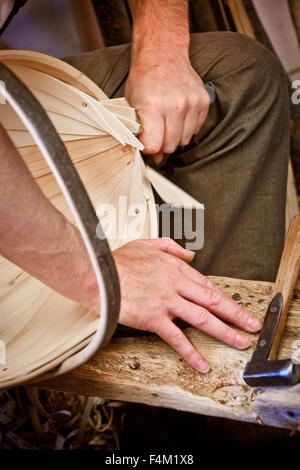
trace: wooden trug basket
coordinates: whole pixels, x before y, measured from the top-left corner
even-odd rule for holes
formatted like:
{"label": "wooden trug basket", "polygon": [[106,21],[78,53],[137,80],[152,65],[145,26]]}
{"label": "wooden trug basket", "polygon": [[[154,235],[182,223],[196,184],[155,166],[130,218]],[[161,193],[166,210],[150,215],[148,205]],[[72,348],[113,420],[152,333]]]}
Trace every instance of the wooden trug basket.
{"label": "wooden trug basket", "polygon": [[[0,61],[10,69],[27,87],[43,107],[63,142],[82,181],[100,221],[102,212],[98,209],[107,204],[114,207],[119,226],[118,235],[110,238],[110,228],[102,218],[102,225],[112,251],[134,238],[152,238],[158,236],[157,217],[151,183],[165,202],[171,205],[204,208],[201,204],[152,169],[145,166],[140,151],[144,148],[135,135],[140,131],[134,109],[130,107],[124,98],[109,100],[96,84],[76,69],[62,61],[37,52],[5,50],[0,52]],[[60,295],[9,261],[0,257],[0,339],[6,345],[6,363],[0,366],[0,388],[7,388],[25,382],[45,379],[63,373],[80,365],[91,357],[97,350],[105,345],[103,332],[109,320],[105,287],[100,267],[98,278],[101,301],[100,319],[80,305]],[[63,188],[64,183],[50,166],[43,150],[43,143],[36,139],[26,119],[22,118],[17,106],[5,93],[5,86],[0,91],[7,99],[6,103],[0,105],[0,121],[8,133],[41,189],[54,206],[66,216],[69,221],[77,224],[84,238],[84,234]],[[138,213],[141,221],[137,225],[134,237],[127,236],[127,222]],[[120,213],[120,195],[125,204],[125,212]],[[90,251],[89,253],[97,275],[97,267]]]}

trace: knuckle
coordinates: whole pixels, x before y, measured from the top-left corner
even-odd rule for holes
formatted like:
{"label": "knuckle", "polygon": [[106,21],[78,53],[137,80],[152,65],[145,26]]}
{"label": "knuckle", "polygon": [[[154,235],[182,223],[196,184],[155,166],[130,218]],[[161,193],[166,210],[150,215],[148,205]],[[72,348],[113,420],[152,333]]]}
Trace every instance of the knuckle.
{"label": "knuckle", "polygon": [[170,266],[168,266],[163,277],[164,277],[165,282],[170,286],[170,285],[176,288],[177,285],[179,281],[178,277],[175,273],[174,270],[170,270]]}
{"label": "knuckle", "polygon": [[177,257],[173,255],[171,255],[168,259],[168,264],[173,266],[174,267],[178,267],[179,263],[179,261]]}
{"label": "knuckle", "polygon": [[219,305],[221,301],[222,297],[221,293],[215,290],[211,290],[209,296],[209,308],[213,308]]}
{"label": "knuckle", "polygon": [[175,316],[179,316],[182,311],[181,308],[181,302],[180,302],[178,297],[174,295],[169,296],[168,309],[169,314],[171,314]]}
{"label": "knuckle", "polygon": [[251,320],[251,316],[249,313],[242,310],[238,315],[238,321],[235,323],[239,323],[242,327],[243,328],[247,330],[248,329],[250,325],[249,324],[249,320]]}
{"label": "knuckle", "polygon": [[170,338],[170,341],[175,349],[180,349],[183,343],[183,337],[181,333],[179,331],[178,333],[174,333]]}
{"label": "knuckle", "polygon": [[160,101],[158,97],[154,94],[150,94],[145,100],[145,105],[143,108],[143,110],[147,109],[149,113],[150,112],[154,112],[159,110],[160,108]]}
{"label": "knuckle", "polygon": [[177,289],[177,287],[180,281],[180,276],[178,272],[176,261],[173,260],[173,257],[169,257],[167,261],[165,257],[162,257],[163,264],[160,268],[156,270],[156,280],[160,287],[160,291],[163,287],[172,288],[171,292],[174,293]]}
{"label": "knuckle", "polygon": [[169,290],[161,290],[159,294],[160,300],[162,305],[165,306],[168,304],[172,296],[170,292],[167,291]]}
{"label": "knuckle", "polygon": [[170,238],[165,238],[163,239],[162,248],[164,252],[168,252],[172,247],[172,242]]}
{"label": "knuckle", "polygon": [[230,328],[226,328],[225,334],[224,337],[224,343],[231,345],[234,345],[236,342],[237,335],[238,333]]}
{"label": "knuckle", "polygon": [[213,283],[206,277],[203,276],[202,285],[207,288],[211,289],[215,287]]}
{"label": "knuckle", "polygon": [[178,259],[177,257],[177,263],[178,273],[181,279],[183,277],[185,278],[187,277],[186,264],[182,259]]}
{"label": "knuckle", "polygon": [[161,238],[162,242],[166,244],[169,243],[167,244],[172,244],[173,242],[173,240],[169,237],[165,237]]}
{"label": "knuckle", "polygon": [[247,322],[248,316],[249,315],[240,308],[237,308],[236,313],[236,319],[239,323],[246,322]]}
{"label": "knuckle", "polygon": [[204,327],[207,324],[210,314],[206,309],[201,309],[198,315],[196,323],[196,327],[200,329]]}
{"label": "knuckle", "polygon": [[203,97],[202,102],[202,106],[206,109],[208,109],[210,105],[210,98],[208,94],[209,93],[205,93],[205,95]]}
{"label": "knuckle", "polygon": [[166,237],[162,240],[164,240],[163,244],[165,251],[167,251],[173,248],[176,244],[176,242],[172,239],[170,237]]}
{"label": "knuckle", "polygon": [[196,94],[192,94],[189,99],[189,104],[194,108],[198,108],[200,106],[201,102],[200,96]]}
{"label": "knuckle", "polygon": [[186,108],[186,100],[185,96],[181,95],[178,95],[175,99],[174,101],[175,105],[175,112],[183,112]]}
{"label": "knuckle", "polygon": [[159,307],[160,312],[164,312],[163,306],[162,306],[160,301],[155,303],[157,304],[152,306],[151,306],[143,319],[143,328],[145,331],[156,332],[157,330],[157,318],[156,313]]}

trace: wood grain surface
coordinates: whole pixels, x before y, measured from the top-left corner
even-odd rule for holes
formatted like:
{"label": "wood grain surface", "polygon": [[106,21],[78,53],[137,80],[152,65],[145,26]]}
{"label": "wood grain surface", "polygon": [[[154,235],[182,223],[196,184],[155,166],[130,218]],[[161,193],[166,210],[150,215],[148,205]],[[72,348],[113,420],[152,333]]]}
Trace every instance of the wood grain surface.
{"label": "wood grain surface", "polygon": [[[207,375],[200,375],[184,362],[166,343],[156,336],[145,336],[130,338],[116,338],[102,351],[80,368],[47,382],[39,383],[39,387],[107,398],[148,404],[209,415],[294,429],[298,429],[300,424],[300,386],[271,389],[254,389],[247,386],[242,378],[243,370],[256,345],[258,335],[251,335],[251,347],[246,351],[239,351],[227,346],[192,327],[186,327],[185,334],[210,362],[211,369]],[[269,302],[272,297],[273,283],[258,281],[250,281],[219,277],[209,277],[219,288],[238,302],[242,302],[246,308],[259,318],[263,319]],[[300,286],[295,290],[278,356],[280,358],[294,358],[300,360]]]}

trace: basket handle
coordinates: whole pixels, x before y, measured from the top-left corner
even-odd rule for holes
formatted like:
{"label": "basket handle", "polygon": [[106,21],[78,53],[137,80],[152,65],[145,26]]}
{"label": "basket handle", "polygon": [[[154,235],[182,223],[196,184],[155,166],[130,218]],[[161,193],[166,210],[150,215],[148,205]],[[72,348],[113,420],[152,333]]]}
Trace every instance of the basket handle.
{"label": "basket handle", "polygon": [[[83,364],[98,350],[108,344],[117,326],[120,307],[120,289],[117,271],[109,245],[102,230],[94,208],[77,171],[73,164],[64,144],[46,113],[39,102],[27,87],[7,66],[0,62],[0,92],[18,115],[28,129],[53,173],[71,209],[76,221],[91,261],[96,276],[100,294],[101,312],[97,331],[88,345],[77,353],[65,360],[51,372],[46,374],[48,378],[68,371]],[[98,225],[97,232],[101,229],[102,233],[101,240],[95,232]]]}

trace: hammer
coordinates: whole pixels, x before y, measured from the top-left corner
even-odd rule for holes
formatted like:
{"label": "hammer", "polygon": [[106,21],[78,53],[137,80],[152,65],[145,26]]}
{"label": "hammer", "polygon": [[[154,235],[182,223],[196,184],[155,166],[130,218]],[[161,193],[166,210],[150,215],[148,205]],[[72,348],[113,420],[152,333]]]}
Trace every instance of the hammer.
{"label": "hammer", "polygon": [[294,385],[300,381],[300,364],[294,363],[292,359],[277,360],[277,354],[281,338],[285,325],[290,303],[293,293],[294,288],[298,275],[300,263],[300,214],[293,218],[288,231],[273,291],[273,297],[268,307],[263,326],[258,341],[257,346],[252,356],[251,360],[247,364],[244,371],[243,378],[248,385],[255,387],[260,387]]}

